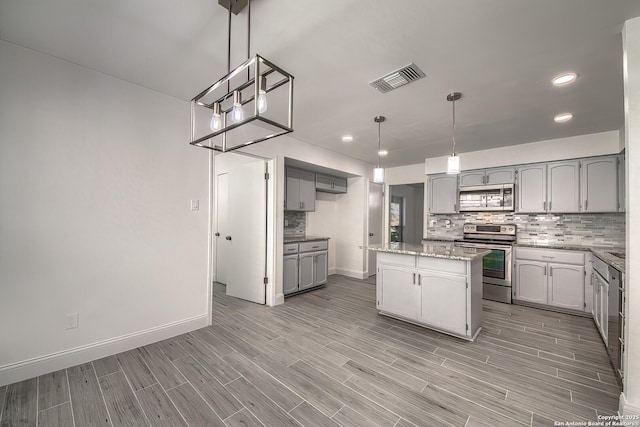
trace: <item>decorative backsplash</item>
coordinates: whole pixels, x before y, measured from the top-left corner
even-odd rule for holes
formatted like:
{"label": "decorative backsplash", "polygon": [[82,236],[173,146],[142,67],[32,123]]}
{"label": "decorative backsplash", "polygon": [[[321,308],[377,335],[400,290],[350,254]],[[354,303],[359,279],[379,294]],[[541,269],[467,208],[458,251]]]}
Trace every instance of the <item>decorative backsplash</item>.
{"label": "decorative backsplash", "polygon": [[589,214],[543,214],[491,213],[470,213],[468,214],[434,215],[427,216],[428,221],[427,239],[446,240],[458,239],[463,237],[463,223],[516,223],[518,228],[517,243],[561,244],[593,246],[620,248],[625,246],[625,213]]}
{"label": "decorative backsplash", "polygon": [[304,235],[306,230],[306,212],[290,211],[284,211],[284,218],[285,221],[284,232],[285,235],[296,235],[300,234]]}

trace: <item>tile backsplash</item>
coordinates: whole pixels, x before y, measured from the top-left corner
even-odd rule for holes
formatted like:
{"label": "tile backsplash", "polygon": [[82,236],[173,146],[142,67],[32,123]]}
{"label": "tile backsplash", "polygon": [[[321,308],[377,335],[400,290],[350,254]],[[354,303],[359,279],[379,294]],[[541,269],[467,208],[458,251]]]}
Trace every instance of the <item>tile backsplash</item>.
{"label": "tile backsplash", "polygon": [[284,232],[285,235],[304,235],[306,230],[306,212],[290,211],[284,211],[284,218],[285,221]]}
{"label": "tile backsplash", "polygon": [[562,244],[573,245],[600,246],[606,247],[620,248],[625,246],[625,213],[589,214],[539,214],[495,213],[470,213],[468,214],[432,215],[427,217],[428,222],[427,239],[440,239],[451,240],[463,237],[463,223],[516,223],[518,228],[517,239],[518,243]]}

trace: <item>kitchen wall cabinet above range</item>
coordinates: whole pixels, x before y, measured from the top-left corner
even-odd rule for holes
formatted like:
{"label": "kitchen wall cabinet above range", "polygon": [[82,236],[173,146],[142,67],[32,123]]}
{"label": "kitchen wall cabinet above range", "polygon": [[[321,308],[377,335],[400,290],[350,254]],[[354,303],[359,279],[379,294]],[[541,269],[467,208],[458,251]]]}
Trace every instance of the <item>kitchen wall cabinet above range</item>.
{"label": "kitchen wall cabinet above range", "polygon": [[620,187],[623,181],[619,179],[619,169],[621,161],[621,156],[607,156],[603,157],[517,166],[517,211],[524,213],[580,213],[613,212],[623,211],[624,201],[620,199]]}
{"label": "kitchen wall cabinet above range", "polygon": [[315,173],[292,168],[286,168],[286,197],[285,210],[294,211],[315,211]]}
{"label": "kitchen wall cabinet above range", "polygon": [[508,167],[506,168],[498,168],[494,169],[478,170],[460,173],[459,178],[459,187],[500,184],[513,184],[515,181],[515,167]]}
{"label": "kitchen wall cabinet above range", "polygon": [[318,173],[315,173],[315,187],[316,191],[338,194],[342,194],[347,192],[347,179]]}
{"label": "kitchen wall cabinet above range", "polygon": [[458,175],[442,174],[428,175],[428,206],[430,214],[440,214],[457,213],[458,209]]}

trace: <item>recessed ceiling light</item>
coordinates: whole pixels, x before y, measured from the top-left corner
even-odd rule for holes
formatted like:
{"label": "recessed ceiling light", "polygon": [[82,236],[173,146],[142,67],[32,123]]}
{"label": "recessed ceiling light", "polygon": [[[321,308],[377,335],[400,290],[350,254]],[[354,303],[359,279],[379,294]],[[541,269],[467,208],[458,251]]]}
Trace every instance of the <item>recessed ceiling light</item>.
{"label": "recessed ceiling light", "polygon": [[577,79],[578,75],[576,73],[570,72],[572,73],[566,73],[558,76],[553,79],[552,80],[552,84],[555,86],[563,86],[568,85],[572,83]]}
{"label": "recessed ceiling light", "polygon": [[384,149],[382,149],[378,151],[378,155],[381,156],[386,156],[388,153],[388,151]]}
{"label": "recessed ceiling light", "polygon": [[341,139],[342,139],[343,142],[352,142],[353,140],[353,136],[351,135],[343,135]]}
{"label": "recessed ceiling light", "polygon": [[559,114],[554,117],[554,121],[559,123],[564,122],[566,122],[572,119],[573,118],[573,114],[571,113],[562,113],[560,114]]}

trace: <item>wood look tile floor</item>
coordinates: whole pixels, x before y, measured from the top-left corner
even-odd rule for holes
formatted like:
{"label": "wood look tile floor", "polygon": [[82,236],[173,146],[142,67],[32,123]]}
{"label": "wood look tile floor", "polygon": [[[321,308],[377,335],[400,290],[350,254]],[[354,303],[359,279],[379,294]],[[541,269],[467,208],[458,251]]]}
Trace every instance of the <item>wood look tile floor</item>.
{"label": "wood look tile floor", "polygon": [[482,332],[474,344],[379,315],[375,308],[375,288],[370,281],[362,281],[335,275],[325,288],[289,298],[283,306],[270,308],[227,297],[223,285],[214,286],[214,325],[154,344],[0,388],[0,426],[36,425],[41,426],[145,425],[172,426],[299,426],[552,426],[554,421],[594,421],[599,414],[614,414],[617,410],[619,393],[607,355],[591,319],[485,301]]}

